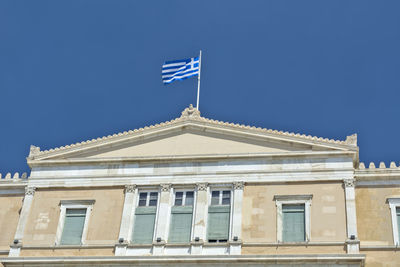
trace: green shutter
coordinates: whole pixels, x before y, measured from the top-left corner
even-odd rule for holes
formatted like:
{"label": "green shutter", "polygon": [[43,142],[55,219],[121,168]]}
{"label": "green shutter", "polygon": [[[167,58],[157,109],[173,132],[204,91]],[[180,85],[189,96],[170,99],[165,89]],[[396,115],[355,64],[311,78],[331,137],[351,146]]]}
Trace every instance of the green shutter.
{"label": "green shutter", "polygon": [[193,208],[190,206],[176,206],[172,207],[171,214],[171,223],[169,236],[168,241],[172,243],[186,243],[190,242],[191,231],[192,225],[192,218]]}
{"label": "green shutter", "polygon": [[283,242],[305,242],[305,211],[304,204],[300,205],[282,205],[283,219]]}
{"label": "green shutter", "polygon": [[210,206],[209,208],[208,221],[208,240],[228,240],[229,238],[229,233],[230,211],[230,206]]}
{"label": "green shutter", "polygon": [[137,244],[151,244],[153,240],[154,226],[155,225],[156,207],[137,207],[135,213],[134,227],[132,241]]}
{"label": "green shutter", "polygon": [[85,221],[86,213],[86,209],[67,209],[66,212],[61,242],[62,245],[80,245],[81,243],[82,235]]}

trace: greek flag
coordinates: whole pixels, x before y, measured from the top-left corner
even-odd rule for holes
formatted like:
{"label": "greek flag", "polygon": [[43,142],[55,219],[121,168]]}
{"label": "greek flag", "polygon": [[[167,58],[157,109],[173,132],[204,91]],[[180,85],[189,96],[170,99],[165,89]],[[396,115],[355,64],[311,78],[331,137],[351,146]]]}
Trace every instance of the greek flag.
{"label": "greek flag", "polygon": [[195,58],[186,59],[173,61],[167,61],[163,64],[162,69],[162,79],[164,84],[168,84],[174,81],[175,80],[183,80],[188,78],[199,74],[199,57],[195,57]]}

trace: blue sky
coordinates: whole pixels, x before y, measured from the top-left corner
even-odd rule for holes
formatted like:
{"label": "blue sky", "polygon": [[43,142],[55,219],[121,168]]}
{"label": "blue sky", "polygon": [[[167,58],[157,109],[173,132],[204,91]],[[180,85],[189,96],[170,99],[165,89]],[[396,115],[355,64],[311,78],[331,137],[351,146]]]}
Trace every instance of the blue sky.
{"label": "blue sky", "polygon": [[164,61],[197,56],[199,49],[203,51],[200,109],[203,116],[214,119],[343,140],[352,133],[358,133],[361,162],[400,162],[400,104],[400,1],[283,1],[214,1],[38,1],[0,1],[0,173],[29,171],[25,161],[31,144],[47,149],[99,137],[172,119],[179,116],[181,111],[191,103],[195,104],[197,80],[193,78],[164,86],[161,81],[161,66]]}

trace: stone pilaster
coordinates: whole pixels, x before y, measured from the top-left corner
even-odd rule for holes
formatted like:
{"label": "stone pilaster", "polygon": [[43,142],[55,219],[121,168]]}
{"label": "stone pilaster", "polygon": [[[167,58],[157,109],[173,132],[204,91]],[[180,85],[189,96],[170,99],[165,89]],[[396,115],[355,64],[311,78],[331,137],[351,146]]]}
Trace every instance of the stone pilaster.
{"label": "stone pilaster", "polygon": [[208,213],[208,183],[197,183],[196,186],[197,196],[195,205],[196,205],[194,217],[194,226],[193,235],[194,239],[191,243],[191,254],[195,254],[198,255],[202,254],[202,250],[203,244],[206,239],[206,225]]}
{"label": "stone pilaster", "polygon": [[356,214],[355,191],[355,178],[348,178],[343,180],[344,184],[345,192],[346,214],[347,228],[347,238],[346,242],[347,246],[347,254],[359,254],[359,246],[360,242],[358,238],[357,227]]}
{"label": "stone pilaster", "polygon": [[26,186],[25,189],[25,195],[20,215],[16,231],[14,238],[13,244],[10,245],[10,249],[9,254],[10,257],[18,257],[20,253],[20,250],[22,246],[24,231],[30,211],[32,203],[36,188],[31,186]]}
{"label": "stone pilaster", "polygon": [[242,217],[242,206],[243,196],[244,182],[234,182],[233,185],[233,205],[232,212],[233,210],[232,223],[232,230],[230,246],[230,254],[233,255],[240,255],[241,253],[241,239]]}
{"label": "stone pilaster", "polygon": [[134,216],[135,212],[137,192],[136,185],[131,184],[125,186],[125,196],[122,216],[120,228],[119,237],[115,247],[115,256],[122,256],[126,255],[126,249],[132,234]]}
{"label": "stone pilaster", "polygon": [[156,233],[155,237],[156,239],[153,245],[153,255],[158,255],[163,254],[165,243],[168,237],[168,228],[170,220],[171,206],[172,195],[171,194],[171,184],[161,184],[160,197],[158,209],[158,218],[156,222]]}

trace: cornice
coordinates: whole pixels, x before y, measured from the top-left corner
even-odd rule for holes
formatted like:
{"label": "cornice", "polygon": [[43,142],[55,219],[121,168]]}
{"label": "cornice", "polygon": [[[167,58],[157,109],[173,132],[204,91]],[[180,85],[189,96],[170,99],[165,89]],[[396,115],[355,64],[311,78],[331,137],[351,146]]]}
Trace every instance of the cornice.
{"label": "cornice", "polygon": [[41,151],[39,147],[31,146],[30,153],[27,160],[42,160],[54,157],[86,150],[95,149],[101,146],[112,145],[116,143],[128,141],[135,137],[141,137],[164,130],[176,128],[180,128],[184,126],[199,126],[227,131],[236,132],[239,134],[256,135],[266,137],[280,141],[301,143],[309,145],[318,145],[328,148],[345,150],[358,151],[357,142],[357,135],[348,136],[345,141],[324,138],[291,132],[287,132],[257,127],[220,121],[206,118],[200,116],[200,112],[191,106],[183,111],[180,117],[169,121],[133,130],[126,131],[81,142],[52,149]]}
{"label": "cornice", "polygon": [[142,157],[129,157],[107,158],[80,158],[58,159],[50,159],[45,161],[27,158],[28,165],[31,167],[42,166],[65,165],[75,165],[98,164],[129,163],[155,162],[158,163],[172,162],[195,161],[224,160],[234,160],[269,159],[275,159],[297,157],[301,158],[304,157],[312,158],[325,157],[334,157],[347,156],[353,158],[357,156],[357,152],[353,151],[299,151],[295,152],[285,152],[263,153],[254,153],[250,154],[246,153],[240,154],[219,154],[197,155],[158,156]]}

